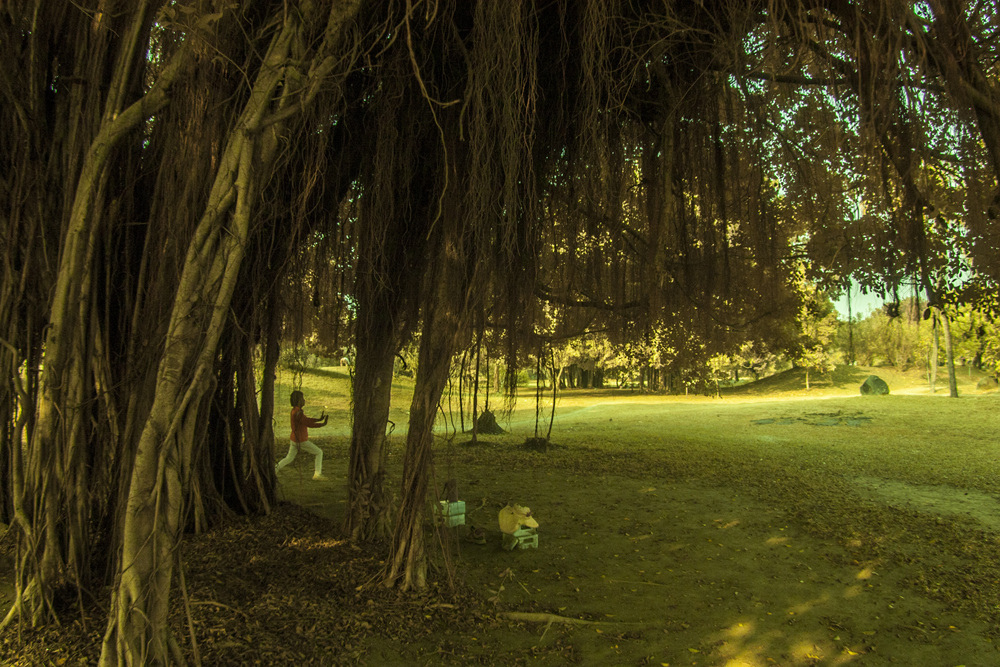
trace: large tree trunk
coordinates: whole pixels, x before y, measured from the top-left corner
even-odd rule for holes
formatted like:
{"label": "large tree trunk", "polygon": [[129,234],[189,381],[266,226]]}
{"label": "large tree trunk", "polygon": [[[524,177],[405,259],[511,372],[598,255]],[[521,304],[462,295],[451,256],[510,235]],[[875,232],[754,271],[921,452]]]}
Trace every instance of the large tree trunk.
{"label": "large tree trunk", "polygon": [[[386,81],[377,104],[374,153],[362,170],[364,180],[370,183],[360,206],[356,235],[358,239],[354,292],[357,308],[355,339],[357,354],[353,384],[353,422],[348,479],[348,504],[345,526],[352,539],[363,541],[388,539],[391,529],[390,510],[384,488],[384,448],[390,404],[394,357],[415,326],[420,294],[421,276],[425,272],[428,210],[432,202],[434,169],[427,159],[439,140],[422,98],[405,85],[412,66],[407,51],[395,55],[399,76]],[[404,123],[409,133],[400,135],[397,130]]]}
{"label": "large tree trunk", "polygon": [[[115,415],[95,415],[96,406],[108,407],[94,396],[108,396],[107,331],[102,330],[95,303],[95,255],[104,225],[115,223],[113,212],[106,210],[109,188],[109,163],[125,137],[166,104],[168,92],[187,59],[183,48],[165,66],[153,88],[130,105],[128,97],[134,93],[146,52],[146,37],[151,21],[148,1],[125,7],[112,21],[85,22],[80,31],[88,35],[90,53],[81,53],[80,76],[105,93],[102,112],[90,106],[99,116],[92,139],[86,148],[78,171],[69,170],[76,183],[60,244],[60,258],[49,313],[37,402],[37,421],[30,434],[24,462],[24,477],[15,506],[20,510],[16,599],[4,623],[19,615],[35,623],[53,614],[53,592],[65,584],[78,589],[84,582],[90,548],[89,526],[94,518],[91,504],[92,470],[107,474],[103,449],[110,449],[109,437],[95,437],[93,423],[115,423]],[[79,137],[86,141],[88,129],[75,126]],[[67,155],[70,165],[82,156]],[[44,64],[32,63],[31,67],[45,68]],[[110,79],[101,78],[111,71]]]}
{"label": "large tree trunk", "polygon": [[475,244],[465,219],[463,178],[456,166],[463,158],[460,144],[449,143],[450,160],[443,161],[444,182],[459,183],[453,189],[446,187],[440,200],[441,208],[427,211],[433,216],[427,229],[428,249],[422,286],[422,322],[418,366],[410,412],[399,509],[393,533],[392,552],[386,568],[385,584],[405,590],[426,586],[427,564],[423,535],[426,495],[431,472],[433,429],[441,397],[450,375],[451,359],[469,322],[471,289],[476,283],[476,272],[480,265],[476,253],[485,249]]}
{"label": "large tree trunk", "polygon": [[273,450],[273,431],[271,422],[262,420],[257,394],[258,383],[255,370],[255,342],[251,336],[243,339],[243,345],[233,352],[241,359],[236,375],[236,411],[242,436],[230,450],[231,455],[227,457],[228,467],[232,474],[231,483],[234,491],[248,513],[269,513],[271,509],[271,485],[265,484],[269,470],[273,470],[273,459],[270,454]]}
{"label": "large tree trunk", "polygon": [[[249,226],[249,201],[241,201],[225,235],[221,215],[206,215],[191,246],[177,293],[164,353],[159,366],[153,405],[138,444],[124,518],[122,555],[100,663],[105,664],[168,663],[175,652],[167,627],[169,595],[183,515],[183,490],[191,473],[193,442],[206,395],[210,392],[215,351],[232,295]],[[221,195],[236,187],[242,198],[251,196],[249,165],[257,157],[254,143],[238,134],[231,142],[208,208],[213,213],[222,207]],[[239,163],[239,185],[233,184],[233,163]]]}
{"label": "large tree trunk", "polygon": [[432,459],[433,428],[440,400],[449,377],[451,357],[455,350],[460,325],[457,314],[446,301],[425,310],[417,374],[411,406],[404,463],[401,500],[393,537],[393,554],[387,570],[386,585],[397,585],[404,590],[425,587],[427,567],[423,533],[425,504]]}
{"label": "large tree trunk", "polygon": [[262,503],[266,503],[265,511],[269,512],[275,500],[274,485],[275,439],[273,424],[275,383],[280,355],[281,318],[275,297],[272,295],[267,304],[267,311],[263,334],[263,361],[261,374],[259,423],[257,429],[259,437],[258,443],[251,443],[251,475],[262,499]]}
{"label": "large tree trunk", "polygon": [[[388,538],[390,529],[387,501],[384,491],[384,442],[390,406],[393,366],[398,343],[391,320],[383,313],[379,316],[372,312],[373,317],[365,317],[367,326],[358,329],[362,334],[356,340],[357,354],[354,379],[353,410],[353,424],[348,477],[348,503],[345,528],[353,540],[368,541]],[[370,310],[360,305],[358,312],[368,314]]]}
{"label": "large tree trunk", "polygon": [[[335,5],[324,23],[317,13],[288,12],[270,44],[244,108],[228,137],[203,214],[188,249],[172,309],[164,350],[158,367],[154,401],[137,446],[124,518],[122,551],[101,656],[101,665],[168,663],[179,656],[167,624],[170,591],[184,514],[184,490],[191,477],[194,436],[204,427],[206,397],[212,388],[212,373],[219,337],[227,319],[246,244],[261,180],[273,163],[286,120],[306,107],[338,61],[329,57],[310,65],[309,54],[297,51],[312,43],[317,29],[327,28],[316,53],[326,55],[340,38],[342,29],[357,10],[358,3]],[[296,67],[309,67],[307,75]],[[303,7],[318,13],[317,6]]]}
{"label": "large tree trunk", "polygon": [[[274,436],[273,427],[275,372],[280,350],[280,317],[274,296],[269,297],[265,292],[278,282],[284,262],[291,250],[290,243],[271,248],[258,241],[251,244],[248,256],[242,267],[239,282],[242,288],[236,295],[216,362],[217,380],[204,456],[200,456],[200,479],[193,479],[189,492],[193,505],[189,514],[196,518],[201,514],[208,514],[206,525],[214,525],[217,517],[233,510],[244,514],[269,513],[273,503]],[[260,379],[258,384],[257,349],[262,352]],[[192,527],[196,532],[202,527],[196,524]]]}

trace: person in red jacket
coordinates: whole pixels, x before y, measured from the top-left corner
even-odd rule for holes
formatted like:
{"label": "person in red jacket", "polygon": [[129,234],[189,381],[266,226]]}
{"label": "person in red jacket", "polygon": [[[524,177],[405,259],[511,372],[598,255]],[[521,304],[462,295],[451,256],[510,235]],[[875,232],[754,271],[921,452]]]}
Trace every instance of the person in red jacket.
{"label": "person in red jacket", "polygon": [[293,461],[301,448],[315,456],[313,480],[326,480],[322,473],[323,453],[321,449],[309,441],[308,428],[324,427],[328,421],[328,415],[323,411],[319,419],[311,418],[306,415],[303,410],[305,403],[303,392],[299,391],[292,391],[290,401],[292,407],[290,417],[291,428],[289,452],[276,466],[276,473]]}

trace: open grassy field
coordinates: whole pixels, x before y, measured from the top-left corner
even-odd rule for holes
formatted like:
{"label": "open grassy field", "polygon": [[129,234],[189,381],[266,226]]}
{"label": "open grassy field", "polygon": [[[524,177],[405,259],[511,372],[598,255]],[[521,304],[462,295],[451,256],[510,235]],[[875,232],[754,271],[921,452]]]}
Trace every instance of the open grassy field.
{"label": "open grassy field", "polygon": [[[993,629],[1000,620],[1000,569],[994,563],[1000,524],[1000,479],[997,474],[997,396],[974,391],[976,375],[960,368],[961,399],[948,400],[943,375],[932,397],[918,374],[876,369],[894,391],[887,397],[860,397],[858,387],[872,369],[844,368],[805,389],[802,374],[789,373],[728,391],[724,398],[650,396],[624,391],[568,391],[560,394],[551,448],[543,454],[520,446],[534,431],[534,397],[524,396],[501,422],[511,433],[470,445],[468,435],[443,432],[435,464],[438,481],[454,477],[469,508],[469,521],[490,531],[487,547],[456,541],[461,551],[451,569],[496,611],[543,611],[602,623],[475,627],[463,636],[435,634],[413,643],[370,636],[361,661],[453,655],[495,664],[520,660],[595,664],[997,664]],[[284,497],[336,521],[342,509],[346,440],[339,434],[328,439],[330,485],[308,481],[309,460],[281,480]],[[495,514],[508,500],[530,505],[541,524],[538,550],[502,552]],[[333,401],[335,392],[314,377],[302,381],[321,401]],[[399,429],[405,424],[406,384],[395,387]],[[403,440],[393,435],[395,454]]]}
{"label": "open grassy field", "polygon": [[[510,433],[477,441],[443,426],[435,458],[436,486],[453,477],[468,508],[468,521],[487,530],[487,545],[468,543],[463,529],[429,530],[430,542],[448,544],[448,559],[434,549],[434,585],[425,594],[401,596],[372,584],[381,568],[381,551],[349,545],[338,537],[345,496],[349,387],[344,369],[323,369],[300,376],[310,415],[327,406],[332,424],[311,434],[326,453],[326,482],[311,481],[312,457],[304,453],[279,476],[279,497],[287,502],[265,520],[239,522],[187,542],[185,555],[193,620],[204,664],[285,664],[890,665],[1000,665],[1000,531],[999,394],[975,391],[976,374],[960,369],[960,399],[948,399],[945,377],[932,397],[918,375],[876,369],[893,390],[889,396],[860,396],[857,388],[872,369],[844,368],[804,389],[803,377],[790,373],[725,392],[724,398],[652,396],[618,390],[562,392],[549,450],[540,453],[522,446],[534,433],[534,398],[525,396],[499,421]],[[530,506],[540,524],[538,549],[501,550],[497,513],[509,501]],[[389,485],[398,485],[409,384],[394,385]],[[46,655],[93,661],[93,654],[50,638]],[[279,399],[283,409],[294,378],[283,377]],[[178,635],[186,625],[178,611]]]}

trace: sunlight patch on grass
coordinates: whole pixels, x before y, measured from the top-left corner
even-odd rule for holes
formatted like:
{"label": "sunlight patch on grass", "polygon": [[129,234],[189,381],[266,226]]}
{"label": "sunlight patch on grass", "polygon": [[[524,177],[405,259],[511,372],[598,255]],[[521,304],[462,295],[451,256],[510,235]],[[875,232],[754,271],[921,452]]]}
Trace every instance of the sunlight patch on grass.
{"label": "sunlight patch on grass", "polygon": [[735,623],[727,628],[723,634],[731,639],[741,639],[748,636],[754,632],[754,624],[749,621],[743,621]]}
{"label": "sunlight patch on grass", "polygon": [[830,601],[831,597],[829,594],[825,593],[815,599],[804,601],[789,608],[789,615],[801,615],[809,612],[817,607],[825,604]]}
{"label": "sunlight patch on grass", "polygon": [[851,599],[856,597],[860,595],[863,590],[861,586],[857,584],[852,584],[845,589],[843,596],[846,599]]}
{"label": "sunlight patch on grass", "polygon": [[728,659],[724,662],[725,667],[762,667],[765,665],[771,665],[776,664],[772,661],[768,661],[760,657],[753,652],[745,652],[745,653]]}
{"label": "sunlight patch on grass", "polygon": [[795,643],[792,647],[790,654],[796,661],[800,661],[806,664],[814,664],[808,661],[822,661],[828,652],[813,640],[804,639]]}
{"label": "sunlight patch on grass", "polygon": [[725,629],[720,635],[724,638],[717,645],[714,654],[715,662],[709,664],[719,664],[728,667],[763,667],[767,665],[775,665],[774,661],[766,656],[765,652],[768,642],[763,638],[755,634],[757,630],[754,624],[750,622],[739,622]]}

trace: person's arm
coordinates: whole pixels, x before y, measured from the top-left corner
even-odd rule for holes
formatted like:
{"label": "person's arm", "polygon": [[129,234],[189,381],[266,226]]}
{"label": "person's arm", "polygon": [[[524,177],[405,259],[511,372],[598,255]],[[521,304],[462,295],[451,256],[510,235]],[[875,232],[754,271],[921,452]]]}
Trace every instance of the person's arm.
{"label": "person's arm", "polygon": [[313,428],[325,426],[328,420],[328,416],[323,412],[320,419],[308,417],[303,414],[303,418],[309,428]]}

